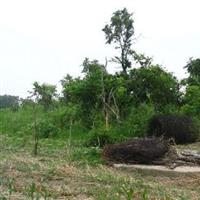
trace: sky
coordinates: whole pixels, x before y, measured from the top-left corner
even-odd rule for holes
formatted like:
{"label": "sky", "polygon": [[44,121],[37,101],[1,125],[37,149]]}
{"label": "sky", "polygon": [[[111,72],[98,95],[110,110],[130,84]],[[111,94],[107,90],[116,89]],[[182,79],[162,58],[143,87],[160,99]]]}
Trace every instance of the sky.
{"label": "sky", "polygon": [[[33,82],[56,84],[60,89],[59,82],[66,74],[70,74],[75,77],[80,76],[82,68],[81,64],[86,56],[91,59],[96,59],[103,63],[105,62],[105,57],[109,59],[117,54],[113,46],[105,45],[105,37],[102,28],[109,22],[113,12],[119,9],[127,8],[130,13],[133,13],[136,40],[132,48],[139,52],[147,55],[153,57],[154,63],[162,65],[167,71],[172,72],[179,79],[186,77],[186,73],[183,68],[191,57],[196,58],[200,57],[200,25],[199,27],[200,14],[199,10],[200,6],[200,0],[93,0],[7,0],[0,0],[0,95],[8,94],[19,96],[24,98],[28,96],[27,91],[32,89]],[[108,64],[108,70],[113,73],[120,69]]]}

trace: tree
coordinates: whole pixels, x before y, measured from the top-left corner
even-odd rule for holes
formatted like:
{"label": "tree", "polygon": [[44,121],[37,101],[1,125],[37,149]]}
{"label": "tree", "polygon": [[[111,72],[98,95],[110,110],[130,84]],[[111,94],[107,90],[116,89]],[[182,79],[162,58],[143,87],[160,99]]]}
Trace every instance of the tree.
{"label": "tree", "polygon": [[33,91],[33,95],[36,96],[37,96],[37,101],[43,105],[45,110],[47,111],[49,109],[53,102],[53,98],[56,97],[56,86],[48,84],[45,84],[45,83],[41,85],[37,82],[34,82],[33,87],[34,85]]}
{"label": "tree", "polygon": [[197,59],[190,58],[190,59],[187,64],[184,68],[186,68],[188,73],[189,73],[189,77],[188,78],[184,80],[185,84],[192,85],[199,85],[200,87],[200,60],[199,58]]}
{"label": "tree", "polygon": [[154,60],[150,57],[145,55],[146,54],[137,53],[136,51],[132,51],[133,58],[138,65],[139,63],[141,67],[150,67],[148,66],[152,65],[152,60]]}
{"label": "tree", "polygon": [[115,56],[114,61],[120,63],[123,71],[123,74],[127,75],[127,69],[131,67],[131,62],[129,58],[132,54],[131,46],[132,44],[132,38],[134,35],[134,31],[132,15],[131,13],[130,15],[125,7],[124,9],[114,12],[112,17],[111,18],[111,22],[104,27],[103,30],[105,34],[106,39],[106,43],[109,44],[113,43],[117,45],[115,45],[115,49],[120,49],[121,53],[121,55],[119,56]]}
{"label": "tree", "polygon": [[100,124],[102,120],[105,121],[105,128],[108,129],[111,119],[115,119],[119,122],[119,111],[117,99],[118,97],[121,98],[122,88],[118,90],[120,82],[118,78],[114,75],[108,74],[106,68],[107,64],[103,65],[96,60],[90,61],[87,57],[83,63],[83,68],[82,73],[84,73],[84,77],[82,79],[78,78],[74,79],[68,75],[62,80],[63,88],[63,99],[66,104],[72,103],[73,104],[79,105],[80,109],[80,114],[82,119],[87,127],[93,127]]}
{"label": "tree", "polygon": [[82,79],[80,78],[74,78],[74,79],[68,75],[60,82],[62,82],[63,90],[63,101],[67,104],[71,103],[79,106],[80,108],[80,114],[82,119],[87,127],[89,127],[93,126],[95,119],[99,113],[99,112],[101,105],[101,74],[106,72],[105,68],[96,60],[90,61],[87,57],[82,64],[83,68],[82,73],[84,73],[84,77]]}
{"label": "tree", "polygon": [[3,108],[18,108],[19,106],[19,101],[20,101],[18,96],[6,95],[2,95],[4,96],[0,96],[0,109]]}
{"label": "tree", "polygon": [[186,68],[189,75],[188,77],[182,80],[182,84],[186,86],[185,94],[183,97],[183,102],[184,104],[181,109],[184,113],[196,115],[199,115],[200,113],[200,60],[199,58],[195,59],[191,58],[190,59],[187,63],[187,65],[183,68]]}
{"label": "tree", "polygon": [[38,154],[39,136],[38,126],[37,117],[36,103],[41,103],[44,107],[45,111],[48,111],[53,102],[53,97],[57,96],[56,95],[56,86],[48,84],[44,84],[40,85],[38,82],[34,82],[33,86],[34,86],[33,90],[29,92],[30,94],[30,95],[29,99],[32,100],[33,110],[33,136],[34,140],[33,153],[35,156]]}
{"label": "tree", "polygon": [[193,115],[199,116],[200,114],[200,86],[195,85],[191,85],[186,88],[186,92],[184,97],[183,100],[184,104],[181,109],[183,112],[184,113],[188,114]]}
{"label": "tree", "polygon": [[168,104],[174,105],[178,105],[179,103],[180,92],[179,91],[179,84],[177,80],[172,74],[167,72],[163,70],[160,66],[156,65],[156,66],[143,67],[136,69],[131,70],[130,75],[130,79],[128,88],[129,92],[136,104],[147,103],[151,103],[153,104],[155,108],[159,110],[165,108],[162,106],[170,105]]}

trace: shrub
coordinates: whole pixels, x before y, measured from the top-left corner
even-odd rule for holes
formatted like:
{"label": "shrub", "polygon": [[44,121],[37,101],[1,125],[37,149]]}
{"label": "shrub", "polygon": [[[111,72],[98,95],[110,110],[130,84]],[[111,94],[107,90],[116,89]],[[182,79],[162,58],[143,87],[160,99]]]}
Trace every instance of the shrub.
{"label": "shrub", "polygon": [[[46,119],[41,119],[43,120],[38,120],[36,123],[36,130],[39,137],[40,138],[47,138],[57,136],[59,132],[59,130],[50,120]],[[28,126],[29,131],[32,131],[34,127],[34,126],[33,122],[32,124]]]}
{"label": "shrub", "polygon": [[90,131],[86,142],[86,146],[101,147],[105,146],[106,144],[110,144],[114,142],[114,140],[110,134],[109,133],[109,132],[103,129],[94,129]]}
{"label": "shrub", "polygon": [[133,137],[144,137],[146,134],[148,126],[149,119],[154,115],[154,109],[152,105],[144,104],[139,105],[141,106],[136,107],[132,107],[132,108],[128,117],[122,125],[122,129],[123,128],[121,131],[123,131],[122,134],[132,138]]}
{"label": "shrub", "polygon": [[59,131],[59,130],[51,121],[47,120],[41,120],[37,125],[39,136],[41,138],[46,138],[58,135]]}
{"label": "shrub", "polygon": [[191,143],[196,141],[198,139],[199,133],[198,127],[192,118],[188,116],[165,115],[158,115],[153,117],[152,117],[149,123],[148,131],[148,135],[151,136],[155,136],[159,137],[162,136],[166,138],[174,138],[176,143],[179,144]]}

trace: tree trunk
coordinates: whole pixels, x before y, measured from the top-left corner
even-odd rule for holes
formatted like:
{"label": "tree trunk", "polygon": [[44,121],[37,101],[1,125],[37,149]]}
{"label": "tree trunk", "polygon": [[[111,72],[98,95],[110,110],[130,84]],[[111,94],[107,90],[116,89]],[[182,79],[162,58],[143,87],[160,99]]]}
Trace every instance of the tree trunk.
{"label": "tree trunk", "polygon": [[70,123],[69,132],[68,145],[71,146],[71,141],[72,131],[72,127],[73,121],[71,117],[70,119]]}
{"label": "tree trunk", "polygon": [[34,156],[37,156],[38,152],[38,148],[39,140],[37,130],[37,123],[36,119],[37,121],[36,112],[36,106],[34,101],[33,108],[33,118],[34,122],[33,133],[34,140],[33,153]]}

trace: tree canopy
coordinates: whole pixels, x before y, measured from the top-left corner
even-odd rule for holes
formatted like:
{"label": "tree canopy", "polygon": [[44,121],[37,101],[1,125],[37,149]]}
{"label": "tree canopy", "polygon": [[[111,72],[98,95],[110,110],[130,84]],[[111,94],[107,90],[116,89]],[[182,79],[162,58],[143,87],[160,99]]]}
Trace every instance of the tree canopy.
{"label": "tree canopy", "polygon": [[131,67],[130,55],[132,55],[131,45],[132,45],[134,33],[134,28],[133,24],[132,13],[131,15],[125,7],[124,9],[114,12],[112,18],[111,16],[110,24],[108,24],[103,28],[104,34],[105,32],[106,43],[110,44],[114,43],[115,45],[115,49],[119,49],[120,51],[120,56],[115,56],[114,61],[120,63],[121,66],[124,74],[127,74],[127,69]]}

